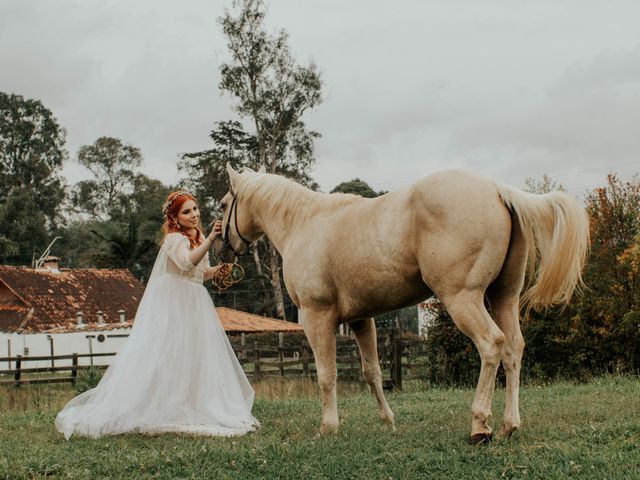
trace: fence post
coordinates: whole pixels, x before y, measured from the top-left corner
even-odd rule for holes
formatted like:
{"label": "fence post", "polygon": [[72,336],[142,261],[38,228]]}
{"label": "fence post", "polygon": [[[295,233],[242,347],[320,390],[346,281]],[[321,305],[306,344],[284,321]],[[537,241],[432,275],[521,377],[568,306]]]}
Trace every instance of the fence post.
{"label": "fence post", "polygon": [[394,388],[398,390],[402,390],[402,348],[401,341],[398,334],[398,331],[394,329],[391,336],[392,344],[392,377]]}
{"label": "fence post", "polygon": [[89,343],[90,365],[92,367],[94,366],[93,353],[93,349],[92,344],[93,336],[88,336]]}
{"label": "fence post", "polygon": [[78,358],[77,353],[73,353],[72,364],[71,379],[72,385],[76,386],[77,381],[78,371]]}
{"label": "fence post", "polygon": [[53,368],[55,367],[54,354],[54,346],[53,337],[50,335],[47,336],[50,344],[51,364],[52,369]]}
{"label": "fence post", "polygon": [[284,356],[283,351],[281,346],[279,349],[279,367],[281,376],[283,377],[285,376],[284,371],[283,360],[284,362]]}
{"label": "fence post", "polygon": [[245,359],[247,358],[246,353],[246,339],[245,332],[241,332],[240,339],[241,337],[241,343],[240,341],[241,347],[240,357],[241,359]]}
{"label": "fence post", "polygon": [[18,387],[20,386],[21,372],[22,355],[18,355],[16,356],[15,365],[15,372],[14,376],[15,382],[15,386]]}
{"label": "fence post", "polygon": [[302,356],[303,376],[306,378],[310,377],[309,366],[309,355],[307,347],[302,346]]}
{"label": "fence post", "polygon": [[260,350],[259,350],[257,342],[254,342],[254,351],[255,357],[254,362],[254,374],[256,378],[260,376],[261,372],[260,371]]}
{"label": "fence post", "polygon": [[392,343],[392,336],[393,335],[389,334],[385,336],[384,349],[384,353],[383,357],[384,359],[383,368],[390,368],[391,366],[391,355],[390,355]]}

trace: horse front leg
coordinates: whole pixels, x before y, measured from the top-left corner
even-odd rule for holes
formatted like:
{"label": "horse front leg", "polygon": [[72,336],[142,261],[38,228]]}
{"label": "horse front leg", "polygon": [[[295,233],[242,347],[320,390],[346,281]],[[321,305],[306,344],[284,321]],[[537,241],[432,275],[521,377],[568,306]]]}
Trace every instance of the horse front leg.
{"label": "horse front leg", "polygon": [[380,418],[383,424],[391,430],[395,430],[394,421],[394,415],[388,404],[384,395],[382,384],[382,376],[377,348],[377,339],[375,323],[373,318],[369,318],[350,323],[349,325],[355,336],[360,352],[361,357],[363,378],[369,384],[371,391],[375,396],[378,404]]}
{"label": "horse front leg", "polygon": [[337,433],[339,426],[337,406],[336,384],[337,380],[336,353],[335,318],[331,315],[305,310],[303,314],[304,321],[303,325],[305,333],[314,355],[318,380],[322,397],[323,418],[320,428],[320,434]]}

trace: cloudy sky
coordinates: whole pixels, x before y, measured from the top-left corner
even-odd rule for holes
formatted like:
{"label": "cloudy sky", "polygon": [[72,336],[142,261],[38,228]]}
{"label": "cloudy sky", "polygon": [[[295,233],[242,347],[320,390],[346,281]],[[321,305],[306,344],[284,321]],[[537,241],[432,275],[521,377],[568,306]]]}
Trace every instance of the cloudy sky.
{"label": "cloudy sky", "polygon": [[[284,29],[290,33],[290,46],[300,64],[314,60],[323,72],[324,102],[304,117],[309,127],[323,134],[317,145],[318,163],[313,175],[325,192],[341,182],[359,176],[377,189],[393,190],[412,183],[417,177],[450,167],[465,168],[521,187],[525,178],[549,174],[577,196],[602,183],[610,170],[629,180],[640,168],[640,2],[580,0],[497,1],[269,0],[267,22],[268,30]],[[145,157],[144,172],[169,184],[181,175],[175,167],[179,154],[211,147],[208,134],[216,121],[235,119],[231,98],[220,95],[218,67],[229,58],[217,20],[231,0],[137,1],[74,0],[0,0],[0,90],[42,100],[66,129],[70,160],[63,171],[71,184],[89,174],[74,161],[79,147],[104,136],[114,136],[141,148]]]}

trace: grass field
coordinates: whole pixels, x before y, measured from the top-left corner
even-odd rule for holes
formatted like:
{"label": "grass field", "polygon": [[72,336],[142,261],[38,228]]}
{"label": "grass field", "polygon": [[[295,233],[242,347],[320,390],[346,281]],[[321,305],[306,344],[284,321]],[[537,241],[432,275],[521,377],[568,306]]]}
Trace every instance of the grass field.
{"label": "grass field", "polygon": [[[320,404],[314,388],[293,389],[283,385],[267,388],[259,386],[254,412],[263,424],[258,432],[239,438],[209,438],[170,434],[156,436],[126,435],[96,440],[73,438],[67,443],[52,425],[57,411],[74,393],[71,388],[54,386],[7,388],[0,389],[0,478],[189,478],[232,479],[274,478],[283,479],[442,479],[559,478],[640,479],[640,378],[604,377],[587,384],[561,383],[523,388],[521,398],[523,429],[508,441],[498,441],[486,446],[467,445],[473,391],[469,389],[422,389],[409,385],[409,392],[389,394],[389,402],[397,417],[397,432],[386,432],[378,423],[374,398],[357,390],[343,391],[339,404],[342,424],[340,433],[330,437],[316,437],[320,414]],[[494,429],[498,430],[505,392],[498,388],[494,405]]]}

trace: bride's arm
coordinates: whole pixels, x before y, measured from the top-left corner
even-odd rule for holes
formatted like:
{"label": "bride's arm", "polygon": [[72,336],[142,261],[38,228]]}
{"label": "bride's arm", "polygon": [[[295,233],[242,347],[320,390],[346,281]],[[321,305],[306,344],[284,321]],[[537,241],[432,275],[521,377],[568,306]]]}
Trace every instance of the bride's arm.
{"label": "bride's arm", "polygon": [[205,239],[203,243],[191,250],[189,248],[189,240],[184,236],[178,233],[173,234],[175,239],[175,244],[169,248],[168,254],[171,258],[181,270],[188,272],[201,262],[203,258],[212,246],[214,241],[220,234],[221,228],[216,221],[216,225],[211,233]]}
{"label": "bride's arm", "polygon": [[202,259],[212,245],[211,238],[207,237],[202,244],[196,247],[192,250],[189,249],[189,242],[188,238],[178,233],[174,233],[170,241],[172,242],[168,250],[168,255],[180,269],[186,272],[191,272]]}
{"label": "bride's arm", "polygon": [[216,237],[217,237],[217,233],[213,233],[206,237],[202,244],[196,247],[192,250],[190,250],[189,255],[190,263],[194,266],[199,264],[207,253],[211,248]]}

